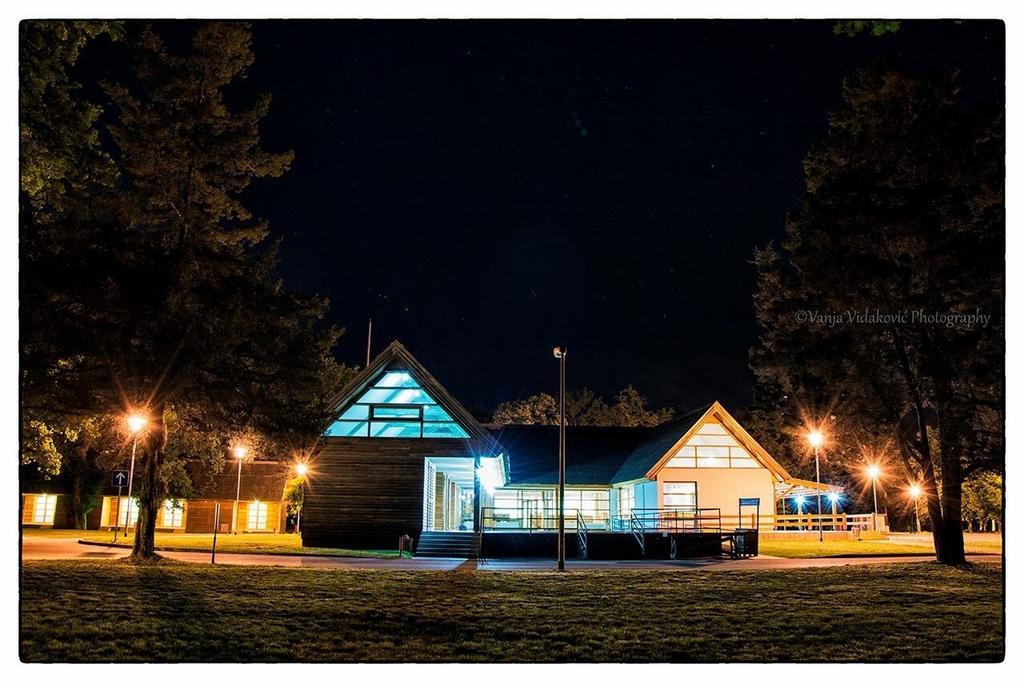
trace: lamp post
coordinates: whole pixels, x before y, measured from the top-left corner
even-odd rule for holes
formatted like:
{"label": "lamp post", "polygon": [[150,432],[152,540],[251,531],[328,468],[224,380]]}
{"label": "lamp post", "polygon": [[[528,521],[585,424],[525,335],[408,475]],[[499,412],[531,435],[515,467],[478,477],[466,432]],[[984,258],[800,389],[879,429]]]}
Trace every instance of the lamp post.
{"label": "lamp post", "polygon": [[871,480],[873,499],[873,516],[872,529],[877,531],[877,517],[878,513],[877,498],[877,480],[881,473],[880,467],[875,464],[870,464],[867,469],[867,474]]}
{"label": "lamp post", "polygon": [[814,429],[807,434],[807,438],[808,442],[814,450],[815,462],[816,482],[818,487],[817,491],[817,508],[819,536],[819,542],[823,542],[822,507],[821,503],[820,458],[820,451],[825,439],[824,435],[820,430]]}
{"label": "lamp post", "polygon": [[128,499],[126,509],[123,537],[127,537],[127,530],[132,500],[132,488],[138,437],[139,433],[145,428],[148,423],[148,419],[142,414],[137,413],[129,415],[126,419],[127,429],[132,433],[132,450],[128,482]]}
{"label": "lamp post", "polygon": [[233,507],[232,522],[232,528],[233,534],[237,535],[238,531],[237,527],[238,511],[240,495],[240,480],[242,463],[248,452],[244,446],[237,446],[233,449],[233,453],[238,462],[238,468],[236,488],[236,496]]}
{"label": "lamp post", "polygon": [[558,557],[558,571],[563,572],[565,568],[565,507],[564,502],[565,484],[565,361],[567,351],[565,347],[554,347],[553,356],[560,361],[559,414],[559,448],[558,503],[559,507],[558,518],[558,541],[557,545]]}
{"label": "lamp post", "polygon": [[915,483],[908,488],[908,493],[913,501],[915,514],[915,524],[916,532],[920,534],[921,530],[919,511],[919,499],[922,492],[921,487]]}
{"label": "lamp post", "polygon": [[296,521],[295,530],[296,534],[301,534],[300,526],[302,505],[304,504],[304,479],[308,471],[308,465],[304,462],[300,462],[296,464],[295,469],[296,474],[301,480],[300,486],[301,484],[303,487],[303,498],[298,508],[296,515]]}

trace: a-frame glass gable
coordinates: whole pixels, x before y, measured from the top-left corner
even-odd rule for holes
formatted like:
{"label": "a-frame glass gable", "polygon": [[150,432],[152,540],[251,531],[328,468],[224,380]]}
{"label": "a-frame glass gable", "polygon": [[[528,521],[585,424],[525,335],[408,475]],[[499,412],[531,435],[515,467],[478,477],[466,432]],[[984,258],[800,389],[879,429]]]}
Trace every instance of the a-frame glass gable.
{"label": "a-frame glass gable", "polygon": [[392,370],[385,373],[353,403],[349,405],[325,432],[325,436],[352,437],[433,438],[469,438],[468,434],[419,384],[408,371]]}

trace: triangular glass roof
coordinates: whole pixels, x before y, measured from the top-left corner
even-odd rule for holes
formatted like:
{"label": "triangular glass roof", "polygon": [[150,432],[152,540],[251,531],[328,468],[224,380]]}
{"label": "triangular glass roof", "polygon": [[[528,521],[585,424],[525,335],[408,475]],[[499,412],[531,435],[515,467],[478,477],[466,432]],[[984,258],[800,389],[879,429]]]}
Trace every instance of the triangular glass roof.
{"label": "triangular glass roof", "polygon": [[343,437],[439,438],[469,438],[468,434],[452,417],[419,383],[407,370],[392,369],[385,372],[354,401],[350,402],[338,418],[325,432],[324,436]]}

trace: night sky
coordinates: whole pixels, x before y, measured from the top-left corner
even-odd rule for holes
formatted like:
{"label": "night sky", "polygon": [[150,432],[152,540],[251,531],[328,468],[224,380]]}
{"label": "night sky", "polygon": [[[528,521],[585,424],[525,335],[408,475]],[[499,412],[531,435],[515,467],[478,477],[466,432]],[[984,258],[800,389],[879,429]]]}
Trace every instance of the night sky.
{"label": "night sky", "polygon": [[268,90],[274,101],[263,128],[265,147],[296,152],[293,168],[283,179],[258,182],[246,201],[283,238],[282,267],[286,285],[331,297],[330,322],[347,328],[336,354],[348,364],[364,362],[367,318],[374,319],[374,353],[397,337],[468,407],[490,411],[499,402],[558,386],[554,345],[567,344],[569,388],[585,385],[606,396],[631,382],[658,404],[686,408],[714,399],[739,409],[751,401],[747,351],[757,338],[752,301],[754,247],[782,237],[785,216],[802,197],[802,157],[826,132],[827,112],[839,103],[842,76],[881,57],[896,58],[905,68],[959,67],[966,102],[1003,101],[1004,29],[1000,22],[906,22],[894,36],[849,38],[833,35],[831,22],[599,22],[290,21],[254,23],[255,65],[235,97]]}

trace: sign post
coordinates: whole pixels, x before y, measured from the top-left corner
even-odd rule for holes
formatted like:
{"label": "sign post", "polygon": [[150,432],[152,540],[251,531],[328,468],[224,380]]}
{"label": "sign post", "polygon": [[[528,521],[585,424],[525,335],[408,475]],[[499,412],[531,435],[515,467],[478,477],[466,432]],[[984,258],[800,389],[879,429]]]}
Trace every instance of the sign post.
{"label": "sign post", "polygon": [[112,544],[116,544],[120,523],[119,524],[122,489],[127,480],[128,472],[121,470],[116,470],[111,472],[111,486],[117,488],[117,502],[115,516],[115,524],[112,524],[114,529]]}
{"label": "sign post", "polygon": [[220,522],[220,515],[221,507],[220,502],[215,502],[214,509],[214,522],[213,537],[211,555],[211,564],[215,564],[217,536]]}

